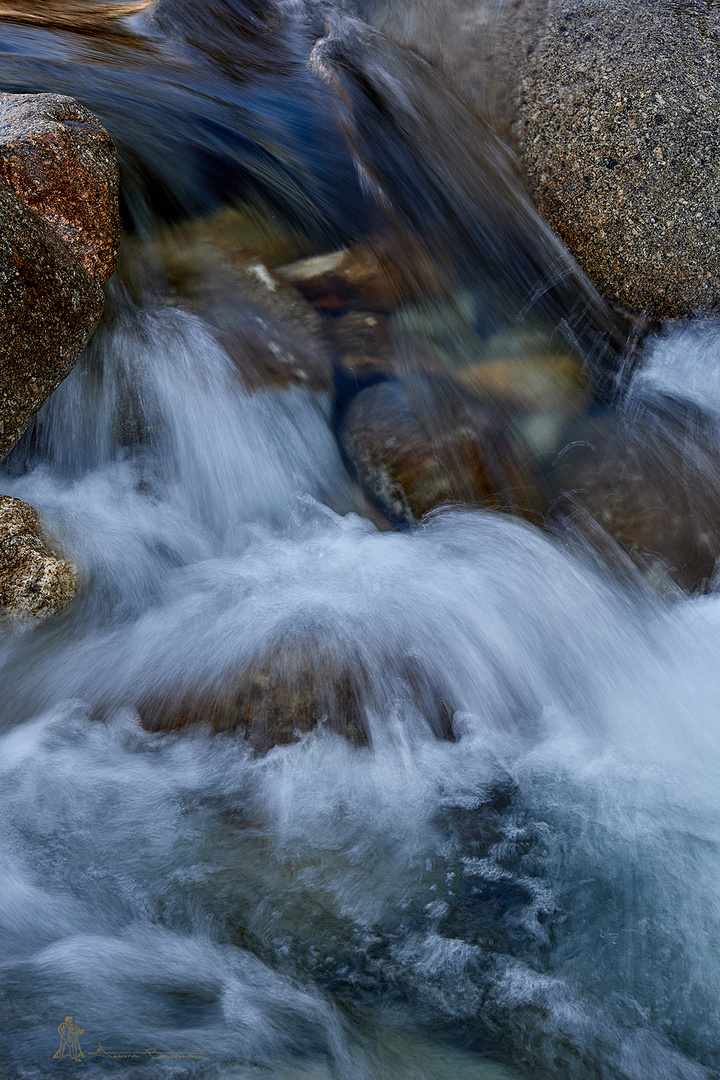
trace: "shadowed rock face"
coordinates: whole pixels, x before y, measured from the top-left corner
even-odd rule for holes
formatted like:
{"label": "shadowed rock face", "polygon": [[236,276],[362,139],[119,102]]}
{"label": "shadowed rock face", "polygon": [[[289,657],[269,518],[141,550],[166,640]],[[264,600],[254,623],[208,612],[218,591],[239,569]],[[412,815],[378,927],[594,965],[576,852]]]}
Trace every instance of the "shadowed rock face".
{"label": "shadowed rock face", "polygon": [[516,94],[514,131],[526,180],[539,208],[604,296],[634,311],[646,309],[658,319],[717,309],[720,304],[720,241],[717,211],[720,183],[716,162],[720,148],[717,123],[720,68],[720,9],[717,5],[659,0],[525,0],[524,6],[544,12],[536,46],[524,54]]}
{"label": "shadowed rock face", "polygon": [[43,618],[63,610],[73,599],[77,590],[77,577],[73,567],[49,549],[41,535],[40,525],[32,507],[22,501],[6,496],[0,498],[0,619],[20,619],[27,617]]}
{"label": "shadowed rock face", "polygon": [[85,108],[70,98],[53,94],[23,95],[0,94],[0,174],[20,198],[52,225],[90,276],[102,285],[115,271],[120,240],[119,177],[116,153],[111,138],[96,118]]}
{"label": "shadowed rock face", "polygon": [[661,401],[630,415],[611,415],[579,421],[568,430],[567,444],[555,463],[551,476],[560,494],[554,508],[554,517],[613,565],[617,557],[608,541],[609,536],[652,583],[669,579],[688,591],[704,590],[715,573],[716,560],[720,557],[720,479],[716,436],[699,410],[676,402]]}

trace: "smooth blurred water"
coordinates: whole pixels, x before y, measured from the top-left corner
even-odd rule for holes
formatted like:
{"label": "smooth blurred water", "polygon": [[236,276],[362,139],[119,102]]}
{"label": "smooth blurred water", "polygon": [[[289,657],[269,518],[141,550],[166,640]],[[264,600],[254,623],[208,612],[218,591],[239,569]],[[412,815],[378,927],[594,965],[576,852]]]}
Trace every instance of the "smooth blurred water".
{"label": "smooth blurred water", "polygon": [[[638,580],[619,582],[597,558],[507,515],[447,509],[406,531],[379,532],[344,467],[333,435],[330,397],[301,387],[250,392],[210,326],[163,295],[130,295],[113,282],[107,316],[84,356],[2,467],[2,492],[27,500],[81,571],[81,595],[64,614],[42,625],[4,628],[0,641],[0,1062],[8,1077],[97,1076],[305,1080],[507,1080],[512,1077],[623,1080],[709,1080],[720,1075],[720,665],[720,599],[652,593]],[[0,65],[3,87],[66,89],[75,78],[119,140],[127,222],[138,235],[157,226],[157,215],[192,214],[232,192],[292,223],[308,242],[351,239],[383,210],[395,230],[415,230],[446,271],[461,271],[470,314],[456,346],[505,322],[518,327],[534,306],[612,380],[619,360],[600,302],[539,223],[492,136],[419,58],[334,10],[284,6],[290,22],[276,37],[253,7],[176,3],[177,34],[136,14],[118,37],[7,27]],[[324,722],[295,741],[258,755],[241,733],[149,732],[139,716],[148,701],[209,700],[247,675],[272,668],[301,675],[309,656],[321,672],[355,679],[366,746],[349,742]],[[713,431],[718,413],[717,324],[708,321],[651,338],[622,407],[630,418],[658,398],[701,406]],[[83,1062],[53,1060],[66,1014],[82,1028]],[[323,153],[318,149],[339,81],[348,112]],[[99,1045],[109,1054],[158,1050],[199,1057],[111,1058],[91,1054]],[[438,739],[437,701],[449,708],[451,731]],[[318,43],[312,76],[302,47]]]}
{"label": "smooth blurred water", "polygon": [[[500,1076],[481,1054],[513,1064],[526,1075],[707,1077],[718,1069],[720,739],[718,735],[720,608],[714,596],[666,605],[622,588],[533,528],[499,514],[446,511],[409,533],[382,533],[353,510],[354,497],[331,436],[323,401],[300,389],[247,395],[229,361],[201,321],[176,310],[138,310],[127,302],[10,457],[3,489],[32,503],[85,573],[82,596],[60,619],[3,637],[0,935],[3,951],[0,1031],[9,1075],[47,1076],[55,1049],[57,1026],[68,1013],[84,1028],[84,1050],[166,1049],[203,1058],[124,1063],[127,1075],[382,1077]],[[140,728],[134,704],[149,692],[182,686],[202,689],[255,664],[281,640],[287,650],[309,638],[320,651],[372,672],[374,689],[365,717],[371,745],[360,748],[323,729],[260,757],[233,735],[149,734]],[[404,691],[406,658],[452,695],[455,741],[439,742]],[[128,371],[134,372],[142,441],[125,448],[112,441]],[[687,332],[687,354],[699,380],[703,337],[710,327]],[[91,1076],[120,1065],[90,1057],[81,1066]]]}

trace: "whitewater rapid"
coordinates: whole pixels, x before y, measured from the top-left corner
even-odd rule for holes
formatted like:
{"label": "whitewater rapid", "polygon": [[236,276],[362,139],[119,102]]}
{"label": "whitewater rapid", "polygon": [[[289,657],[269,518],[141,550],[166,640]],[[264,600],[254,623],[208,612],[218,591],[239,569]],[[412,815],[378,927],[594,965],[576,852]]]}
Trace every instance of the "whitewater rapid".
{"label": "whitewater rapid", "polygon": [[[159,1048],[201,1057],[125,1061],[127,1076],[255,1077],[435,1078],[561,1075],[695,1080],[717,1075],[720,1020],[720,731],[720,601],[716,595],[675,599],[616,582],[602,566],[529,525],[500,514],[447,509],[411,531],[381,532],[366,518],[335,447],[327,400],[300,388],[249,394],[203,321],[178,310],[126,302],[7,462],[3,491],[31,502],[84,574],[80,599],[58,620],[5,634],[0,647],[1,972],[0,1045],[14,1076],[46,1076],[65,1014],[78,1018],[84,1051]],[[136,701],[171,687],[208,688],[308,638],[322,654],[373,673],[374,692],[365,712],[368,746],[352,745],[322,725],[296,742],[257,756],[238,734],[150,733],[140,727]],[[690,387],[712,393],[715,328],[710,324],[654,343],[637,392],[660,388],[685,356]],[[452,739],[438,740],[408,690],[407,658],[452,700]],[[130,381],[138,438],[129,445],[117,436]],[[84,1075],[105,1076],[109,1061],[87,1056]]]}

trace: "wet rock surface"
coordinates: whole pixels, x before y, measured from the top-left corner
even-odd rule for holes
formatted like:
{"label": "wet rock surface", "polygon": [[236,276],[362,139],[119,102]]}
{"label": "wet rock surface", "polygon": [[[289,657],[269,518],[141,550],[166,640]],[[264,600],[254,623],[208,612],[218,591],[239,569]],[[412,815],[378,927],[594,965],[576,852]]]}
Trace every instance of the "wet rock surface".
{"label": "wet rock surface", "polygon": [[542,350],[527,344],[520,338],[513,344],[511,336],[508,341],[489,348],[484,358],[457,371],[454,377],[466,390],[495,409],[509,429],[519,434],[539,463],[546,464],[560,449],[564,430],[570,420],[581,416],[590,408],[592,385],[588,374],[577,357],[564,352]]}
{"label": "wet rock surface", "polygon": [[422,5],[422,17],[412,3],[399,3],[395,0],[366,0],[364,15],[372,24],[395,42],[420,53],[449,80],[462,99],[470,103],[475,111],[487,118],[503,136],[508,134],[509,107],[516,82],[519,63],[524,57],[527,43],[535,41],[543,13],[541,0],[513,0],[513,4],[504,4],[494,0],[437,0],[431,5]]}
{"label": "wet rock surface", "polygon": [[271,271],[263,261],[242,256],[233,260],[227,254],[217,253],[208,245],[202,243],[166,255],[166,265],[170,283],[183,305],[209,322],[217,332],[218,340],[235,364],[248,390],[303,385],[314,390],[329,390],[332,385],[330,349],[324,320],[293,285]]}
{"label": "wet rock surface", "polygon": [[539,25],[534,45],[527,43],[520,67],[521,77],[515,97],[513,130],[526,180],[538,207],[604,296],[633,311],[646,309],[658,319],[717,309],[720,302],[720,241],[717,217],[720,180],[715,164],[719,150],[717,126],[720,12],[716,5],[640,0],[620,4],[612,0],[531,0],[520,5],[515,18],[527,21],[529,8]]}
{"label": "wet rock surface", "polygon": [[59,613],[70,604],[76,595],[78,585],[76,572],[72,565],[51,550],[43,537],[36,513],[28,503],[3,495],[0,499],[0,621],[14,621],[30,618],[41,619]]}
{"label": "wet rock surface", "polygon": [[716,561],[720,554],[720,448],[708,420],[695,408],[662,401],[631,415],[608,415],[579,422],[567,431],[567,442],[552,471],[553,482],[560,493],[552,515],[609,563],[616,562],[608,537],[618,545],[653,585],[668,579],[688,591],[705,590],[714,574]]}
{"label": "wet rock surface", "polygon": [[441,506],[466,505],[510,510],[535,520],[541,512],[544,502],[543,484],[527,451],[508,436],[500,416],[478,398],[463,394],[449,380],[415,375],[407,380],[387,380],[363,389],[350,403],[340,423],[340,438],[345,454],[363,489],[392,522],[408,525]]}
{"label": "wet rock surface", "polygon": [[278,274],[297,287],[318,310],[333,314],[351,310],[389,313],[401,303],[441,289],[442,283],[433,265],[417,244],[412,244],[410,237],[403,237],[405,252],[397,238],[369,242],[300,260],[278,268]]}
{"label": "wet rock surface", "polygon": [[149,0],[130,0],[130,2],[113,2],[113,0],[3,0],[0,4],[0,17],[33,27],[38,26],[66,29],[88,30],[95,35],[103,31],[112,29],[115,22],[125,16],[137,13],[148,7]]}
{"label": "wet rock surface", "polygon": [[457,502],[457,492],[447,471],[439,460],[431,440],[418,421],[413,411],[405,388],[400,381],[391,380],[363,389],[352,401],[343,420],[341,430],[341,444],[362,488],[390,520],[398,523],[411,524],[433,509]]}
{"label": "wet rock surface", "polygon": [[104,300],[101,286],[90,277],[52,226],[16,196],[6,183],[0,182],[0,384],[0,459],[7,454],[47,398],[70,371],[102,313]]}
{"label": "wet rock surface", "polygon": [[386,270],[370,250],[362,246],[351,249],[341,249],[337,251],[319,255],[279,268],[279,274],[298,288],[317,309],[329,312],[339,311],[358,305],[369,310],[388,311],[394,307],[398,298],[394,292]]}
{"label": "wet rock surface", "polygon": [[519,349],[517,353],[503,356],[491,355],[479,362],[461,369],[457,374],[458,380],[471,391],[479,395],[488,397],[509,413],[555,412],[580,415],[587,407],[589,396],[589,387],[580,362],[575,358],[565,353],[551,353],[539,355],[525,354]]}
{"label": "wet rock surface", "polygon": [[213,693],[206,689],[201,693],[169,693],[148,698],[137,706],[144,726],[151,731],[179,730],[199,724],[208,725],[217,733],[237,731],[244,734],[251,746],[260,753],[293,742],[321,724],[358,745],[367,745],[371,737],[368,722],[368,713],[387,706],[389,700],[400,701],[413,712],[420,715],[437,737],[451,739],[453,709],[447,692],[433,683],[413,658],[405,658],[393,664],[389,662],[382,680],[360,658],[334,657],[295,643],[279,647],[272,655],[263,658]]}
{"label": "wet rock surface", "polygon": [[334,318],[331,323],[333,338],[338,354],[344,358],[362,357],[379,367],[386,366],[388,371],[392,370],[392,347],[388,319],[383,315],[369,312],[357,311]]}
{"label": "wet rock surface", "polygon": [[351,312],[333,319],[330,325],[331,337],[334,346],[333,369],[336,411],[341,414],[354,396],[367,387],[397,377],[400,372],[391,337],[388,317],[377,313],[363,312]]}
{"label": "wet rock surface", "polygon": [[101,284],[109,279],[116,267],[121,231],[118,200],[119,176],[116,152],[111,138],[95,116],[72,98],[54,94],[5,94],[0,94],[0,174],[22,200],[50,223],[90,276]]}

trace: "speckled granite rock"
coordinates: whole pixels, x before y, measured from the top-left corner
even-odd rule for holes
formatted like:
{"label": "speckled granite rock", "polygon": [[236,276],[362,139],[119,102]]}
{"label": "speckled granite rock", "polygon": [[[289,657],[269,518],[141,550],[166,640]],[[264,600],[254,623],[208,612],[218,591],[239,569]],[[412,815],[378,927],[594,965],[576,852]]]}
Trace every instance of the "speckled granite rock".
{"label": "speckled granite rock", "polygon": [[95,116],[71,98],[54,94],[4,94],[0,95],[0,174],[20,198],[51,224],[90,276],[101,283],[106,282],[115,270],[120,240],[119,179],[117,157],[112,140]]}
{"label": "speckled granite rock", "polygon": [[77,575],[72,565],[50,550],[43,539],[36,513],[28,503],[6,496],[0,496],[0,619],[43,618],[60,612],[71,603],[77,593]]}
{"label": "speckled granite rock", "polygon": [[70,371],[102,312],[104,299],[101,286],[90,277],[52,226],[18,198],[4,181],[0,181],[0,459],[8,453],[46,399]]}
{"label": "speckled granite rock", "polygon": [[717,5],[680,0],[520,0],[519,8],[532,8],[544,14],[538,40],[526,42],[515,106],[514,133],[526,179],[540,209],[605,297],[633,310],[647,309],[661,319],[720,307],[720,228],[717,208],[720,197],[718,106],[720,99],[720,9]]}

